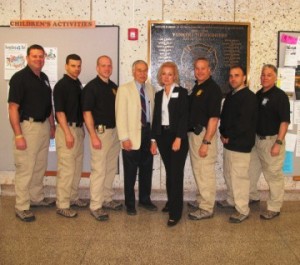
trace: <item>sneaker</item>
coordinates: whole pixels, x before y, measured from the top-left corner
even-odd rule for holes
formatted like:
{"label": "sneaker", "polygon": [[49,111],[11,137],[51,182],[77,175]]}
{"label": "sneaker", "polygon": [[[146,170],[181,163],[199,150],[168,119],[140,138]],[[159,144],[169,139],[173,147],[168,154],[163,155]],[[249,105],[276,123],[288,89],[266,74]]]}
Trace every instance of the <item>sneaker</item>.
{"label": "sneaker", "polygon": [[197,200],[189,202],[187,202],[188,207],[189,207],[195,210],[199,209],[199,204]]}
{"label": "sneaker", "polygon": [[261,213],[260,216],[261,219],[268,220],[272,219],[280,215],[280,212],[270,211],[272,210],[268,210],[266,211]]}
{"label": "sneaker", "polygon": [[195,211],[188,214],[189,219],[194,220],[198,220],[212,218],[213,216],[213,212],[209,212],[200,208],[199,209]]}
{"label": "sneaker", "polygon": [[71,201],[70,205],[73,206],[82,208],[83,207],[87,207],[88,205],[89,204],[85,201],[80,199],[78,199],[74,201]]}
{"label": "sneaker", "polygon": [[104,221],[108,220],[109,216],[108,215],[102,208],[99,208],[95,210],[90,210],[91,215],[94,216],[96,220],[100,221]]}
{"label": "sneaker", "polygon": [[50,207],[55,205],[55,199],[53,198],[44,198],[42,201],[38,202],[36,202],[30,201],[30,206],[33,207]]}
{"label": "sneaker", "polygon": [[260,199],[256,200],[252,199],[249,199],[249,204],[256,204],[260,202]]}
{"label": "sneaker", "polygon": [[57,208],[56,213],[60,215],[68,218],[72,218],[77,216],[77,212],[69,208]]}
{"label": "sneaker", "polygon": [[33,213],[31,212],[33,211],[27,210],[21,210],[15,209],[16,216],[21,220],[26,222],[30,222],[35,221],[35,217]]}
{"label": "sneaker", "polygon": [[122,209],[123,206],[122,203],[112,200],[113,201],[108,202],[104,202],[102,206],[103,209],[106,209],[118,211]]}
{"label": "sneaker", "polygon": [[231,223],[240,223],[242,222],[249,217],[249,215],[245,215],[238,212],[234,213],[234,214],[230,216],[229,221]]}
{"label": "sneaker", "polygon": [[234,205],[229,204],[227,201],[228,200],[224,200],[220,201],[217,201],[216,203],[217,207],[222,208],[234,208]]}

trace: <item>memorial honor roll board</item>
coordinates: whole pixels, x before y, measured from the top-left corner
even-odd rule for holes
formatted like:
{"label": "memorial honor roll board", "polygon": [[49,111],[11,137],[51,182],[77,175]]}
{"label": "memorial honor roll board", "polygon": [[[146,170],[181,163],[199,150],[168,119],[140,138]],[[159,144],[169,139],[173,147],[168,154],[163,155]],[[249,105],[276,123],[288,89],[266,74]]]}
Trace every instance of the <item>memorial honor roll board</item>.
{"label": "memorial honor roll board", "polygon": [[151,70],[151,81],[154,86],[158,87],[156,76],[160,65],[166,61],[173,61],[178,65],[180,74],[181,85],[189,90],[193,87],[195,80],[193,68],[193,64],[194,60],[200,57],[205,57],[210,60],[213,79],[221,86],[223,94],[229,91],[228,80],[228,73],[230,66],[237,65],[243,66],[249,72],[249,47],[250,23],[222,23],[216,22],[176,21],[172,22],[156,21],[149,21],[148,26],[149,44],[149,50],[148,58]]}

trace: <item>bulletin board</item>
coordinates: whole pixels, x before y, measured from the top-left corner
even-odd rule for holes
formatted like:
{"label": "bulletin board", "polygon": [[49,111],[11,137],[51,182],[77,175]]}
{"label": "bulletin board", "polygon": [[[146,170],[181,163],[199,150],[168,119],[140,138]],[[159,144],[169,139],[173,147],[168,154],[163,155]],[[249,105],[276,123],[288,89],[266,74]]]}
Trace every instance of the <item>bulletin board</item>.
{"label": "bulletin board", "polygon": [[[92,79],[96,77],[96,60],[101,55],[107,55],[111,57],[113,64],[113,73],[110,79],[118,84],[119,82],[119,26],[96,26],[95,28],[75,29],[60,29],[20,28],[0,27],[0,46],[2,50],[0,53],[0,61],[1,65],[0,72],[0,116],[1,120],[0,133],[0,171],[15,171],[14,161],[12,152],[13,134],[8,118],[7,103],[9,80],[4,80],[4,45],[8,43],[25,43],[29,46],[33,44],[39,44],[45,47],[57,47],[58,61],[58,80],[62,78],[65,72],[64,68],[66,56],[72,53],[78,54],[82,59],[82,71],[79,77],[83,85]],[[83,171],[90,172],[90,162],[89,139],[88,134],[85,135],[84,166]],[[48,165],[48,171],[56,171],[57,165],[56,152],[49,152]]]}
{"label": "bulletin board", "polygon": [[[279,81],[278,86],[282,89],[288,94],[292,108],[291,113],[291,120],[294,126],[287,132],[289,133],[297,135],[297,131],[300,125],[294,124],[295,119],[293,119],[296,114],[296,104],[299,104],[300,98],[300,31],[278,31],[278,42],[277,65],[279,71],[278,80],[283,79],[280,75],[280,68],[283,68],[289,71],[292,71],[293,78],[296,79],[291,81],[293,88],[288,90],[286,90],[282,81]],[[287,175],[293,176],[293,180],[300,180],[300,157],[297,153],[297,143],[300,139],[297,139],[296,148],[293,154],[290,154],[290,162],[292,162],[293,172]],[[287,76],[286,79],[290,79]]]}
{"label": "bulletin board", "polygon": [[234,65],[241,65],[246,70],[248,79],[249,66],[250,42],[250,23],[220,22],[179,21],[148,21],[148,59],[151,71],[150,75],[152,84],[157,87],[159,86],[156,76],[159,68],[162,63],[168,61],[172,61],[176,63],[179,69],[180,79],[180,85],[190,90],[194,86],[195,80],[193,68],[193,62],[200,57],[206,57],[210,61],[213,79],[218,83],[224,95],[230,91],[228,80],[228,75],[230,67]]}

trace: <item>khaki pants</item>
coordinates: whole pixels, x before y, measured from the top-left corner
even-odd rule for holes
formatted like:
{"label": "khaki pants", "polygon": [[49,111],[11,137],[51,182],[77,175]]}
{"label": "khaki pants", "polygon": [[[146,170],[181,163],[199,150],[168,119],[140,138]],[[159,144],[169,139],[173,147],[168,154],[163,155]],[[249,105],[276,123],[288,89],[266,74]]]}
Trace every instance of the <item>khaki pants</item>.
{"label": "khaki pants", "polygon": [[285,152],[285,141],[281,147],[279,156],[272,157],[270,152],[273,145],[277,138],[277,135],[267,137],[267,139],[261,140],[256,136],[256,141],[255,146],[252,150],[251,154],[251,158],[249,170],[250,182],[250,198],[256,199],[258,198],[257,185],[258,180],[262,171],[270,190],[269,193],[269,197],[267,203],[267,209],[273,211],[280,212],[283,203],[284,193],[284,176],[282,171],[282,167],[284,162]]}
{"label": "khaki pants", "polygon": [[117,129],[106,129],[104,133],[100,134],[97,134],[102,144],[102,149],[94,149],[90,143],[91,153],[91,164],[90,187],[90,197],[91,195],[90,208],[91,210],[95,210],[102,207],[103,202],[110,202],[114,193],[112,188],[115,175],[117,171],[118,165],[118,159],[120,151],[120,144],[117,135]]}
{"label": "khaki pants", "polygon": [[48,152],[50,137],[50,125],[47,119],[44,123],[37,122],[23,121],[21,124],[22,133],[26,141],[28,147],[24,150],[17,150],[15,144],[15,139],[13,139],[13,147],[16,170],[15,177],[15,181],[16,203],[15,208],[19,210],[28,210],[30,207],[30,200],[34,202],[38,202],[44,199],[43,184],[44,175],[47,167]]}
{"label": "khaki pants", "polygon": [[57,159],[58,161],[57,170],[56,197],[57,197],[56,204],[58,208],[70,208],[70,202],[79,199],[78,190],[79,182],[80,182],[83,164],[83,145],[84,133],[83,128],[74,127],[70,126],[70,130],[74,138],[74,145],[71,149],[67,148],[65,139],[65,135],[63,130],[58,124],[56,131],[56,136],[55,134],[56,141]]}
{"label": "khaki pants", "polygon": [[208,154],[205,158],[199,157],[198,151],[202,143],[203,138],[205,134],[205,129],[200,135],[196,135],[192,132],[188,132],[189,146],[189,151],[191,162],[193,172],[198,189],[199,193],[197,196],[197,200],[201,209],[211,212],[213,212],[215,202],[216,190],[216,180],[215,165],[217,157],[217,145],[216,136],[213,137],[211,141],[211,145],[208,145]]}
{"label": "khaki pants", "polygon": [[262,172],[262,170],[260,160],[257,151],[256,147],[255,145],[252,149],[250,156],[250,160],[249,173],[248,173],[250,180],[250,189],[249,198],[252,200],[260,200],[260,194],[257,187],[258,181]]}
{"label": "khaki pants", "polygon": [[223,154],[224,156],[223,167],[224,177],[226,182],[227,188],[227,202],[232,205],[234,205],[237,211],[242,214],[248,215],[250,210],[248,205],[249,201],[249,190],[250,182],[248,173],[250,160],[250,153],[246,153],[231,151],[224,148]]}

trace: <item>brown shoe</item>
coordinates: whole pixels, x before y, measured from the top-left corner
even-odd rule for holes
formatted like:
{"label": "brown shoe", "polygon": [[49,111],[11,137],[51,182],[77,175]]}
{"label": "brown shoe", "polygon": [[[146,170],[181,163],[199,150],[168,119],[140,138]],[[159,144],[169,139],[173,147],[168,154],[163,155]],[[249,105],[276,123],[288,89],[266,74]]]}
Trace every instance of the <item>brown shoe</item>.
{"label": "brown shoe", "polygon": [[263,211],[260,215],[260,218],[266,220],[270,220],[280,215],[280,212],[270,211],[272,210],[268,210],[264,212]]}
{"label": "brown shoe", "polygon": [[35,217],[33,213],[31,212],[33,211],[27,210],[21,210],[15,209],[16,216],[21,220],[25,222],[30,222],[35,221]]}
{"label": "brown shoe", "polygon": [[230,216],[229,221],[231,223],[240,223],[247,219],[249,216],[250,215],[245,215],[238,212],[234,213],[234,214]]}
{"label": "brown shoe", "polygon": [[123,205],[121,205],[123,204],[114,200],[113,200],[109,202],[105,202],[102,204],[102,208],[104,209],[118,211],[122,210]]}
{"label": "brown shoe", "polygon": [[55,199],[53,198],[45,198],[41,201],[37,202],[30,201],[30,207],[51,207],[55,205]]}
{"label": "brown shoe", "polygon": [[249,204],[256,204],[260,203],[260,200],[258,199],[259,200],[249,199]]}
{"label": "brown shoe", "polygon": [[74,207],[74,206],[77,207],[81,208],[89,206],[87,205],[89,204],[85,201],[80,199],[76,199],[78,200],[72,201],[71,200],[70,205]]}
{"label": "brown shoe", "polygon": [[107,221],[109,219],[109,215],[101,208],[95,210],[91,210],[90,212],[93,217],[95,217],[96,220],[101,221]]}
{"label": "brown shoe", "polygon": [[69,208],[57,208],[56,213],[62,216],[69,218],[73,218],[77,216],[77,212]]}

